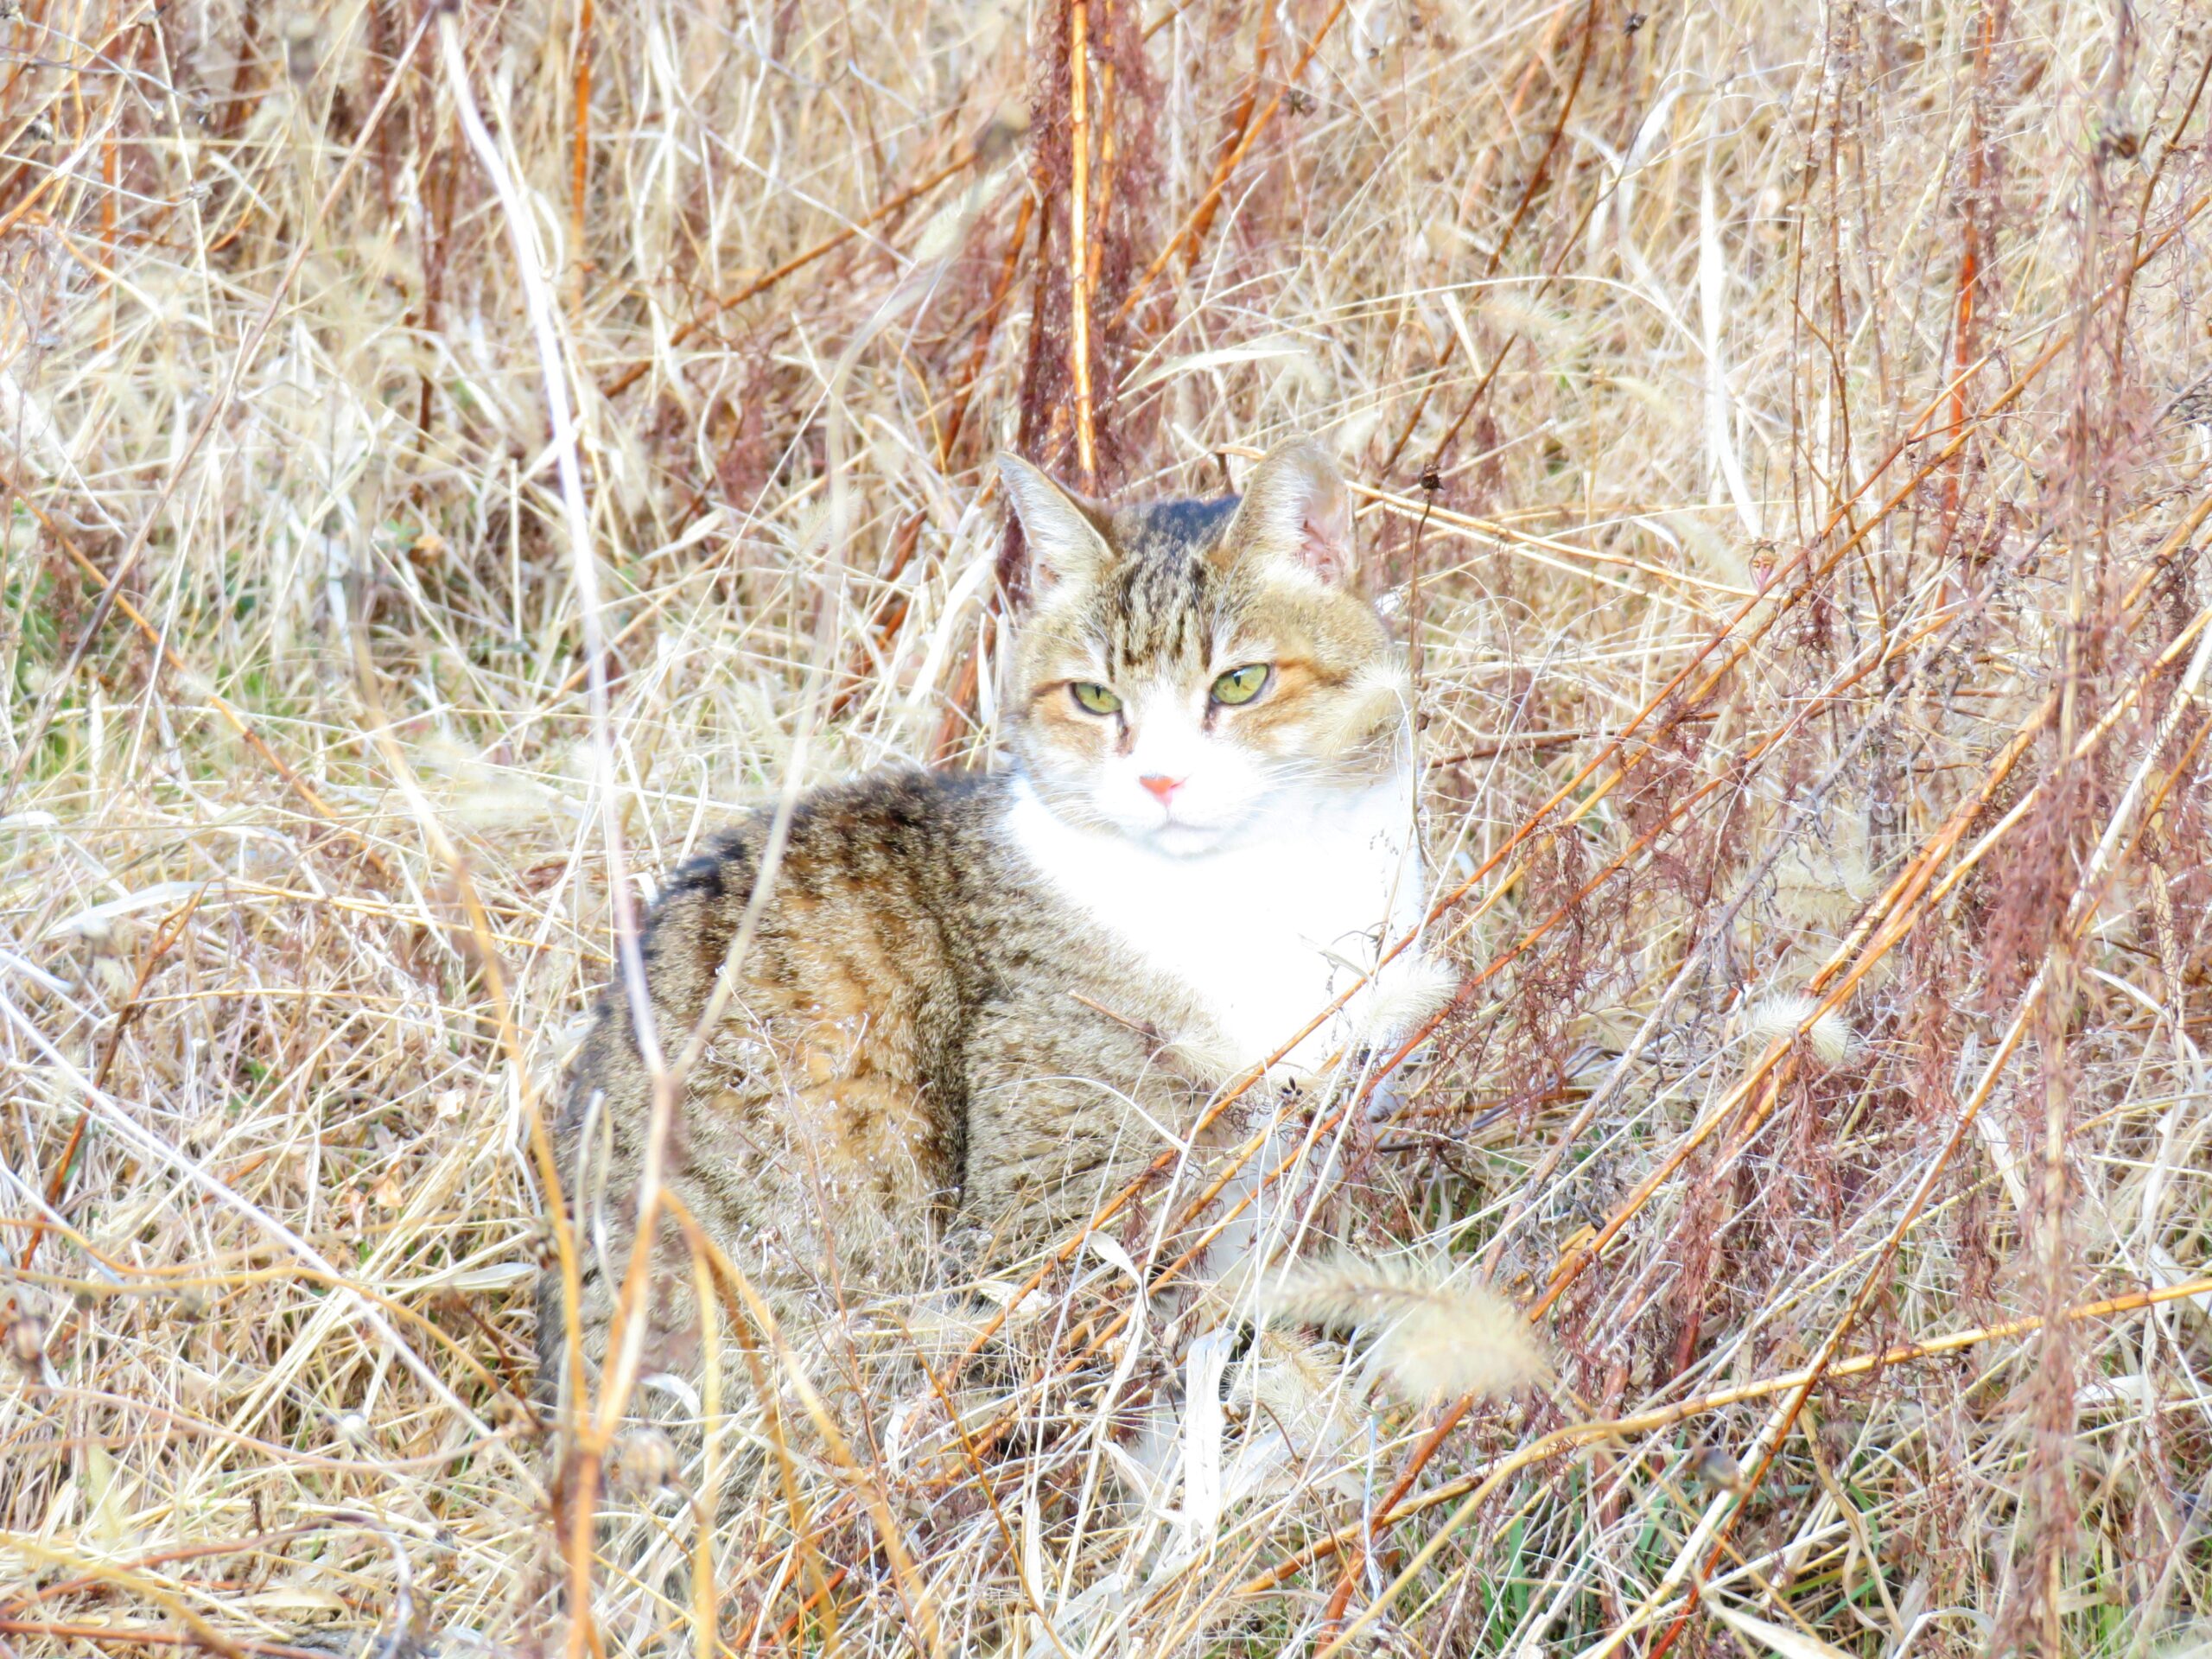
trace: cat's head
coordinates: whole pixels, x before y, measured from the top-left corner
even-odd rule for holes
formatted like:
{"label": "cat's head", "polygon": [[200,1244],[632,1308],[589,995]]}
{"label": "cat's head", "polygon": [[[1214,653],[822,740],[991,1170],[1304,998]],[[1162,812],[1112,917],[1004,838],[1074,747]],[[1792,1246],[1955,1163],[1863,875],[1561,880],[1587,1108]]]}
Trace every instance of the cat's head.
{"label": "cat's head", "polygon": [[1281,810],[1299,810],[1329,793],[1370,787],[1404,762],[1409,685],[1402,652],[1357,587],[1350,495],[1331,460],[1309,441],[1281,445],[1254,468],[1243,497],[1109,506],[1080,499],[1023,461],[1002,457],[1001,474],[1032,556],[1033,604],[1018,629],[1012,661],[1013,742],[1026,772],[1042,798],[1067,822],[1137,838],[1168,854],[1196,854],[1228,842]]}

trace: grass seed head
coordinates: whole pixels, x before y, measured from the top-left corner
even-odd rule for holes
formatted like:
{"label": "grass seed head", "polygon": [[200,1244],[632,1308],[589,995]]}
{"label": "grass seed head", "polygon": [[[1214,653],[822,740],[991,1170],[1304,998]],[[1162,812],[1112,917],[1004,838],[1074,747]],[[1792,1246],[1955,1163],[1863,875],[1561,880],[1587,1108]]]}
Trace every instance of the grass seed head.
{"label": "grass seed head", "polygon": [[1305,1322],[1362,1339],[1370,1367],[1405,1400],[1421,1402],[1471,1395],[1491,1399],[1506,1399],[1548,1376],[1549,1364],[1521,1313],[1505,1299],[1484,1287],[1466,1282],[1445,1263],[1408,1257],[1375,1260],[1339,1251],[1318,1260],[1294,1264],[1263,1291],[1263,1309],[1272,1318]]}
{"label": "grass seed head", "polygon": [[1822,1011],[1820,999],[1793,993],[1763,997],[1748,1010],[1745,1023],[1745,1043],[1748,1054],[1754,1058],[1776,1040],[1796,1040],[1802,1027],[1802,1037],[1816,1058],[1832,1069],[1849,1063],[1859,1049],[1859,1038],[1840,1013],[1834,1009]]}

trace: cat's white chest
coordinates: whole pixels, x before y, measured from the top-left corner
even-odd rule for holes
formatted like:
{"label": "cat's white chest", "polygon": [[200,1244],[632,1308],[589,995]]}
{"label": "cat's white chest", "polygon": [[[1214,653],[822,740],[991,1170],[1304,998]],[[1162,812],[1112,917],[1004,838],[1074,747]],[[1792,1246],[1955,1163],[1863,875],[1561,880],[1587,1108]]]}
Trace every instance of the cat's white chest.
{"label": "cat's white chest", "polygon": [[[1151,967],[1194,992],[1238,1068],[1273,1057],[1375,966],[1378,952],[1414,929],[1423,907],[1409,782],[1404,777],[1280,812],[1269,826],[1221,850],[1183,857],[1160,853],[1126,836],[1076,829],[1055,815],[1024,781],[1016,780],[1006,825],[1013,842],[1060,896],[1129,947]],[[1377,1035],[1371,1028],[1382,1004],[1427,973],[1417,951],[1408,950],[1338,1014],[1292,1046],[1284,1065],[1310,1070],[1350,1039]]]}

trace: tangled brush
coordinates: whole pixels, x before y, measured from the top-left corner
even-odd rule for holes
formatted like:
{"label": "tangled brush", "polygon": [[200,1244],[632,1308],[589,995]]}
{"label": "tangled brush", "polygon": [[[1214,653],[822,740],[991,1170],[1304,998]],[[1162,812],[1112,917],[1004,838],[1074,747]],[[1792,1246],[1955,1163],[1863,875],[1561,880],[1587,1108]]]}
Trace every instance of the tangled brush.
{"label": "tangled brush", "polygon": [[[444,1653],[979,1652],[1109,1646],[1139,1659],[1367,1643],[1468,1657],[1721,1647],[2112,1659],[2204,1649],[2212,1214],[2212,709],[2204,702],[2212,529],[2212,70],[2196,6],[1599,0],[1042,0],[1036,5],[171,6],[0,3],[9,114],[0,217],[0,1640],[21,1653],[168,1650],[192,1618],[242,1651],[376,1643],[417,1624]],[[608,1446],[601,1481],[555,1484],[532,1390],[547,1174],[534,1149],[564,1059],[618,956],[617,894],[640,901],[741,806],[888,762],[981,767],[1001,752],[1024,560],[991,461],[1007,449],[1105,497],[1219,493],[1291,430],[1324,434],[1352,488],[1363,578],[1405,638],[1419,747],[1433,947],[1466,971],[1460,987],[1375,987],[1376,1025],[1438,1023],[1392,1077],[1276,1135],[1198,1135],[1089,1233],[930,1306],[881,1305],[855,1274],[793,1348],[873,1439],[841,1465],[796,1400],[701,1424]],[[1216,1513],[1169,1561],[1104,1488],[1131,1417],[1198,1398],[1173,1304],[1185,1232],[1305,1223],[1394,1257],[1261,1269],[1274,1321],[1228,1378]],[[1408,1396],[1524,1386],[1555,1362],[1573,1421],[1508,1452],[1497,1421],[1396,1444],[1309,1319],[1351,1332],[1357,1376]],[[780,1357],[722,1306],[724,1399]],[[1694,1445],[1773,1450],[1686,1489],[1661,1476]],[[605,1545],[581,1592],[558,1558],[578,1538]],[[1448,1525],[1444,1503],[1490,1481],[1481,1524]]]}

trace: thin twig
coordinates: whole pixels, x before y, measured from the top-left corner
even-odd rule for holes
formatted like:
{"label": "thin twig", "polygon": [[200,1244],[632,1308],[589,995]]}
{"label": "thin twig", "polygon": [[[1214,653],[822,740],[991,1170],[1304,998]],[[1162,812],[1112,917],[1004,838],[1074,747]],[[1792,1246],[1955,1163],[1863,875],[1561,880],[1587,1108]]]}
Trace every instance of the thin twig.
{"label": "thin twig", "polygon": [[1249,152],[1283,103],[1289,89],[1300,81],[1322,43],[1346,9],[1348,0],[1334,0],[1279,90],[1251,121],[1217,170],[1214,179],[1196,206],[1129,289],[1115,315],[1116,323],[1128,317],[1178,251],[1185,251],[1186,264],[1194,261],[1230,176]]}
{"label": "thin twig", "polygon": [[1069,345],[1070,372],[1075,391],[1075,422],[1077,458],[1084,491],[1096,489],[1096,461],[1091,374],[1089,185],[1090,164],[1089,104],[1089,0],[1069,0],[1068,73],[1070,79],[1070,162],[1068,257],[1071,305]]}
{"label": "thin twig", "polygon": [[[861,218],[748,282],[728,296],[711,300],[707,312],[689,319],[674,330],[666,344],[671,348],[683,345],[716,315],[769,291],[788,276],[814,263],[925,194],[975,162],[976,151],[964,149],[918,181],[886,198]],[[601,397],[611,400],[620,396],[654,367],[658,359],[653,357],[633,363],[600,388]]]}

